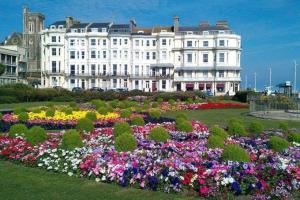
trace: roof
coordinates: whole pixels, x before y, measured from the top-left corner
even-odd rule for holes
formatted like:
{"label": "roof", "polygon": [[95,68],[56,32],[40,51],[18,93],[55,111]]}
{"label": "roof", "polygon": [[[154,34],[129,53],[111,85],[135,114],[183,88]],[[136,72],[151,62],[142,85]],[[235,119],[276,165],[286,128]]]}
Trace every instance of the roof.
{"label": "roof", "polygon": [[179,30],[180,32],[189,31],[206,31],[221,30],[230,30],[230,28],[222,26],[181,26],[180,28],[179,26]]}
{"label": "roof", "polygon": [[52,25],[56,26],[63,25],[65,26],[66,25],[66,21],[57,21],[53,23],[48,26],[54,26]]}
{"label": "roof", "polygon": [[72,29],[81,28],[85,28],[90,24],[88,23],[76,23],[78,24],[74,24],[69,28]]}
{"label": "roof", "polygon": [[93,23],[89,25],[89,28],[105,28],[109,27],[110,23]]}
{"label": "roof", "polygon": [[110,27],[109,32],[112,33],[129,33],[131,32],[130,25],[128,24],[114,24]]}
{"label": "roof", "polygon": [[168,32],[173,32],[173,27],[171,26],[157,26],[159,27],[154,27],[152,31],[154,33],[158,33],[162,31],[162,30],[166,30]]}

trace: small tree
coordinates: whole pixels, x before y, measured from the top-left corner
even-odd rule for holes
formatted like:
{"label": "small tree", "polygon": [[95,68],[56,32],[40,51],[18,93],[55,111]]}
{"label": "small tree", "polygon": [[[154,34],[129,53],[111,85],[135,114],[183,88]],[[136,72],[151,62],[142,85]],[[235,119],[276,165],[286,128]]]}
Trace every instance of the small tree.
{"label": "small tree", "polygon": [[5,66],[4,65],[0,63],[0,75],[2,75],[5,71]]}

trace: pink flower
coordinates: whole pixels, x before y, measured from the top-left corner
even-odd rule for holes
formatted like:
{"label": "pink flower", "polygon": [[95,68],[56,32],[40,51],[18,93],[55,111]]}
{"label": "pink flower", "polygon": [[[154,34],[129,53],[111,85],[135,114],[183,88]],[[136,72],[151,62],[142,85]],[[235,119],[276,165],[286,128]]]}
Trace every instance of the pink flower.
{"label": "pink flower", "polygon": [[207,196],[209,191],[209,188],[207,187],[201,187],[199,191],[200,195],[203,196]]}

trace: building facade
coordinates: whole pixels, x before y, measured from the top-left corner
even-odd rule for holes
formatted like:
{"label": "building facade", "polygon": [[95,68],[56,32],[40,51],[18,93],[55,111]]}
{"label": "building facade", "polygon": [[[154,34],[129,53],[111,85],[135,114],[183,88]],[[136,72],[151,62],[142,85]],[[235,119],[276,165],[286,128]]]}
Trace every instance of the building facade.
{"label": "building facade", "polygon": [[233,32],[229,27],[226,21],[220,21],[215,25],[209,25],[206,21],[194,27],[179,26],[179,17],[174,17],[172,26],[145,28],[137,27],[135,21],[131,21],[127,24],[101,23],[81,23],[69,17],[64,21],[59,21],[52,24],[46,29],[41,32],[41,43],[42,87],[49,87],[60,86],[71,90],[74,86],[86,89],[97,87],[104,89],[111,89],[124,88],[130,90],[137,89],[151,92],[158,91],[186,91],[193,90],[208,91],[216,95],[233,95],[240,87],[240,77],[241,37]]}

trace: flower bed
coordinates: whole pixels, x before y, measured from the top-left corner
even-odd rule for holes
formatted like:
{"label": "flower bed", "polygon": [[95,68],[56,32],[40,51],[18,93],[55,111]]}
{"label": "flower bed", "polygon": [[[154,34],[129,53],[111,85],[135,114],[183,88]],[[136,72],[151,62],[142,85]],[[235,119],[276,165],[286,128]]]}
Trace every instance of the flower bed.
{"label": "flower bed", "polygon": [[204,103],[187,103],[179,102],[181,103],[176,103],[173,105],[167,102],[163,102],[161,105],[161,109],[167,111],[174,110],[172,111],[179,110],[190,110],[209,109],[217,109],[236,108],[248,108],[248,105],[244,104],[236,103],[214,103],[210,102]]}
{"label": "flower bed", "polygon": [[[252,160],[246,163],[229,161],[223,161],[222,156],[223,148],[210,149],[206,147],[207,139],[209,135],[207,128],[197,121],[192,121],[193,133],[176,132],[174,123],[150,124],[143,126],[133,126],[133,134],[137,141],[137,148],[131,152],[115,152],[113,132],[111,128],[104,128],[96,129],[89,134],[83,136],[84,147],[69,151],[60,148],[61,137],[64,132],[58,133],[50,133],[47,141],[34,147],[21,138],[12,138],[5,136],[0,137],[0,158],[24,163],[51,171],[65,173],[71,176],[85,177],[98,181],[109,183],[113,182],[123,186],[129,186],[138,188],[171,192],[187,192],[204,197],[225,196],[230,193],[237,195],[251,195],[255,198],[287,198],[294,191],[300,188],[300,147],[295,143],[281,153],[275,152],[268,148],[267,142],[270,138],[266,135],[254,138],[246,137],[232,137],[226,140],[225,144],[238,144],[246,150]],[[158,143],[148,139],[149,131],[158,125],[162,126],[167,130],[171,137],[167,142]]]}

